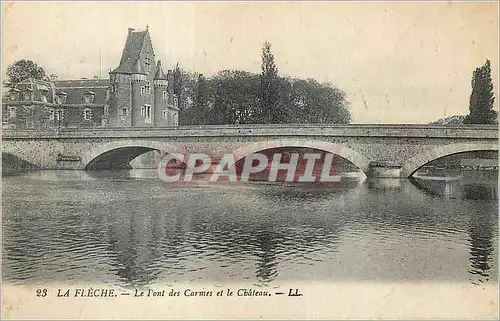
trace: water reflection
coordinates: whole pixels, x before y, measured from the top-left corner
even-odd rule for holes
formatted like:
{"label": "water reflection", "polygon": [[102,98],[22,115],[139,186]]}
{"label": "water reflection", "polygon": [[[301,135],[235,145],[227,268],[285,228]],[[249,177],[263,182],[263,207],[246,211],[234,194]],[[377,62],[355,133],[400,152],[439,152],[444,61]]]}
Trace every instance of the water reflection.
{"label": "water reflection", "polygon": [[[3,228],[4,236],[3,269],[5,279],[15,283],[62,281],[68,282],[101,282],[133,287],[163,281],[169,283],[246,281],[259,285],[271,284],[277,280],[367,280],[371,281],[468,280],[475,284],[496,281],[498,205],[483,188],[488,180],[481,178],[475,186],[473,177],[466,181],[423,181],[415,185],[406,180],[369,180],[363,183],[353,180],[345,180],[330,186],[293,186],[256,183],[234,186],[209,186],[205,188],[168,188],[160,180],[147,178],[148,174],[134,172],[77,174],[73,172],[58,171],[3,178]],[[446,193],[446,184],[454,185]]]}
{"label": "water reflection", "polygon": [[463,171],[458,174],[447,176],[433,177],[435,176],[423,176],[417,175],[411,181],[419,188],[433,195],[443,196],[448,198],[465,199],[483,199],[498,200],[498,171],[488,171],[484,172],[478,171]]}
{"label": "water reflection", "polygon": [[483,283],[488,281],[491,276],[490,273],[491,266],[495,264],[492,257],[492,253],[494,250],[492,241],[494,232],[493,228],[494,224],[490,214],[487,210],[485,213],[475,213],[471,218],[469,231],[470,253],[470,266],[469,273],[473,274],[476,277],[469,280],[476,284],[479,282]]}

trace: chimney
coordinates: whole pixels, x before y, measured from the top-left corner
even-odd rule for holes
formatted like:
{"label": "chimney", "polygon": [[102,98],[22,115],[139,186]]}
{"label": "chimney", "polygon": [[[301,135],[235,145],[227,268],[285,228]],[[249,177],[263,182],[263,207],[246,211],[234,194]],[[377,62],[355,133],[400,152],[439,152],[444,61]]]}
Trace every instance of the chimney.
{"label": "chimney", "polygon": [[169,82],[174,80],[174,75],[172,71],[172,70],[169,69],[167,73],[167,80],[169,80]]}
{"label": "chimney", "polygon": [[131,35],[132,33],[135,29],[133,28],[128,28],[128,35]]}

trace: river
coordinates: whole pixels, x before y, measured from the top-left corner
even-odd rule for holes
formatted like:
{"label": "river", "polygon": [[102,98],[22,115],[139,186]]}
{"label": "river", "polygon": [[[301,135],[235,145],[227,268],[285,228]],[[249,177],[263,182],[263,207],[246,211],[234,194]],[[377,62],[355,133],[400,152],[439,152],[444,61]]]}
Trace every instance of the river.
{"label": "river", "polygon": [[268,286],[279,281],[307,280],[397,282],[442,281],[478,284],[497,283],[498,222],[497,173],[476,174],[472,172],[456,179],[382,180],[359,180],[344,179],[335,186],[325,187],[254,183],[228,185],[190,184],[171,186],[156,178],[153,171],[137,170],[120,172],[44,171],[2,178],[3,242],[3,280],[15,284],[41,284],[59,281],[70,283],[94,282],[132,287],[162,282],[168,284],[192,282],[208,282],[216,284],[237,281],[259,286]]}

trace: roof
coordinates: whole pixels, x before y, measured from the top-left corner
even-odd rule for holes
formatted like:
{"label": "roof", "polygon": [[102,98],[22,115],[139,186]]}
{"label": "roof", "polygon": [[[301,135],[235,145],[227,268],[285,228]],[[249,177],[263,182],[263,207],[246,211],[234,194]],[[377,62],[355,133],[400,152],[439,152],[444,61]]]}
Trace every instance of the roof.
{"label": "roof", "polygon": [[139,57],[140,53],[142,50],[146,37],[148,34],[148,30],[143,31],[135,32],[134,31],[130,32],[127,37],[125,45],[123,50],[121,59],[120,64],[112,73],[116,72],[129,73],[133,72],[133,66]]}
{"label": "roof", "polygon": [[16,84],[16,89],[23,91],[33,91],[33,101],[42,101],[42,95],[41,91],[45,91],[45,95],[49,103],[53,102],[53,97],[54,93],[53,89],[53,85],[51,82],[32,78],[28,78]]}
{"label": "roof", "polygon": [[94,104],[106,104],[108,99],[108,95],[109,79],[89,79],[67,80],[57,80],[51,82],[29,78],[20,82],[19,82],[13,90],[25,92],[26,91],[33,91],[33,100],[40,102],[42,101],[42,92],[44,92],[48,103],[54,103],[54,95],[66,95],[66,100],[65,104],[82,104],[85,94],[94,94]]}
{"label": "roof", "polygon": [[139,59],[137,59],[133,67],[132,73],[133,72],[135,74],[145,74],[142,69]]}
{"label": "roof", "polygon": [[55,84],[56,89],[63,88],[69,88],[84,87],[88,88],[101,87],[108,87],[109,85],[109,79],[78,79],[76,80],[56,80],[52,82]]}
{"label": "roof", "polygon": [[59,93],[65,93],[67,97],[65,104],[82,104],[84,94],[91,93],[95,94],[94,99],[94,104],[106,104],[108,97],[107,93],[109,85],[109,79],[81,79],[77,80],[60,80],[54,81],[55,86],[55,90]]}
{"label": "roof", "polygon": [[160,60],[158,60],[157,66],[157,70],[154,79],[162,80],[166,80],[168,79],[164,72],[163,71]]}

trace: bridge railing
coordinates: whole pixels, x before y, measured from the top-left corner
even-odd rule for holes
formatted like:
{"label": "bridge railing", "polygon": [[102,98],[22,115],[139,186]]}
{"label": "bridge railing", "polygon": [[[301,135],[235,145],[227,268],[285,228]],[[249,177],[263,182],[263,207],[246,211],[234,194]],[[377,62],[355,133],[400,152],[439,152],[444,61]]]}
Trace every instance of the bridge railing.
{"label": "bridge railing", "polygon": [[375,124],[266,124],[254,124],[250,125],[212,125],[192,126],[128,128],[121,127],[93,128],[67,128],[40,130],[26,130],[4,129],[2,133],[2,139],[42,139],[83,138],[143,138],[166,137],[176,138],[191,137],[236,137],[243,136],[266,137],[270,139],[280,139],[280,137],[296,138],[319,137],[372,137],[427,138],[493,139],[498,140],[498,127],[494,125],[439,125],[417,124],[391,124],[385,125]]}
{"label": "bridge railing", "polygon": [[224,129],[246,129],[261,128],[265,129],[298,128],[334,128],[339,129],[343,128],[350,129],[356,128],[365,129],[377,128],[400,129],[461,129],[492,130],[498,130],[498,125],[459,124],[448,124],[444,125],[426,124],[336,124],[314,123],[288,123],[286,124],[240,124],[218,125],[194,125],[150,127],[100,127],[78,128],[69,128],[63,127],[59,128],[37,129],[18,129],[2,128],[2,132],[56,132],[84,132],[107,131],[160,131],[171,130],[175,131],[180,130],[194,130],[205,129],[209,130]]}

